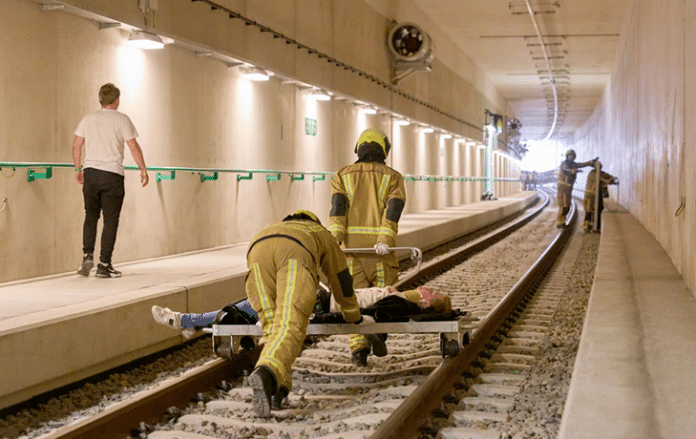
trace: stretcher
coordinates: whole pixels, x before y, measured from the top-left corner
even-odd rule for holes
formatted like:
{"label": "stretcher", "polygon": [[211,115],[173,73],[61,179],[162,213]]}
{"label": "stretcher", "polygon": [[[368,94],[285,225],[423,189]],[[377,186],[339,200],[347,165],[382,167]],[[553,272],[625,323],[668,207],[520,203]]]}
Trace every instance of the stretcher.
{"label": "stretcher", "polygon": [[[428,321],[384,322],[358,326],[352,323],[308,324],[307,335],[366,334],[426,333],[440,333],[440,348],[443,358],[447,356],[456,356],[464,346],[469,344],[469,327],[465,324],[470,320],[463,317],[456,320],[446,321]],[[217,356],[231,359],[242,352],[248,350],[253,350],[258,344],[258,339],[264,335],[260,323],[253,325],[241,324],[215,324],[210,328],[203,328],[205,332],[212,333],[213,350]],[[389,250],[394,252],[405,251],[411,252],[411,261],[416,264],[415,271],[419,271],[422,260],[422,253],[419,248],[411,247],[390,247]],[[375,248],[348,248],[342,250],[346,253],[375,254]],[[320,285],[328,291],[328,286]]]}
{"label": "stretcher", "polygon": [[[469,344],[469,326],[467,326],[468,319],[461,318],[453,321],[417,321],[376,323],[368,325],[357,325],[350,323],[328,324],[308,324],[307,335],[363,334],[430,333],[439,333],[440,349],[443,358],[450,356],[456,356],[462,348]],[[244,351],[254,349],[258,344],[258,340],[263,334],[260,324],[252,325],[219,325],[215,324],[210,328],[205,328],[204,331],[212,333],[213,350],[217,356],[230,359]]]}

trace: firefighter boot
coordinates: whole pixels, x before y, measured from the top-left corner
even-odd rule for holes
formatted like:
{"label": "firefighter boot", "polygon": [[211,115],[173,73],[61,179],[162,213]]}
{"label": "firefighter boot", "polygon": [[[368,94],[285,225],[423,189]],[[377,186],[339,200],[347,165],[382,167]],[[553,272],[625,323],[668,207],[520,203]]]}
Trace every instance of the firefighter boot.
{"label": "firefighter boot", "polygon": [[277,381],[273,373],[266,367],[262,366],[258,366],[253,371],[248,380],[253,391],[252,400],[252,405],[257,417],[266,418],[270,417],[272,395],[276,392]]}
{"label": "firefighter boot", "polygon": [[272,402],[271,409],[274,410],[280,410],[282,407],[283,401],[287,396],[289,392],[287,388],[281,385],[278,390],[272,398]]}
{"label": "firefighter boot", "polygon": [[370,352],[370,348],[363,348],[365,349],[360,349],[352,352],[352,358],[351,360],[354,365],[363,367],[367,366],[367,358]]}

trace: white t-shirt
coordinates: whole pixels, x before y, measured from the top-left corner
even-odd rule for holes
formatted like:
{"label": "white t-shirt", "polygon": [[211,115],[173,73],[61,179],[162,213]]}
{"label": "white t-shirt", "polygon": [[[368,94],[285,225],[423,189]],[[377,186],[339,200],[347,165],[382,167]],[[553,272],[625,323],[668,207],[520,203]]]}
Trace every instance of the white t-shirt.
{"label": "white t-shirt", "polygon": [[125,142],[138,137],[137,130],[128,116],[115,110],[103,108],[95,112],[87,114],[79,123],[74,134],[85,139],[85,148],[83,168],[93,168],[124,175],[123,163]]}

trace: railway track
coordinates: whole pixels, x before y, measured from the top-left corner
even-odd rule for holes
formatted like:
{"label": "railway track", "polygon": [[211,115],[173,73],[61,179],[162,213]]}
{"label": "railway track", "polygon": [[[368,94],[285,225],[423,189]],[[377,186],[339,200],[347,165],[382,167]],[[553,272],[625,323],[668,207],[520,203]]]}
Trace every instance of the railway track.
{"label": "railway track", "polygon": [[[541,284],[540,277],[547,272],[568,234],[558,233],[553,222],[553,212],[541,212],[535,220],[531,214],[510,226],[520,232],[510,236],[511,230],[485,236],[468,245],[465,250],[439,257],[424,266],[422,271],[401,282],[401,287],[422,283],[452,296],[454,306],[467,311],[471,319],[471,345],[455,357],[442,359],[437,334],[391,334],[388,341],[389,354],[383,358],[369,357],[367,369],[351,365],[346,335],[338,335],[321,338],[306,346],[293,368],[293,388],[284,408],[267,420],[255,419],[250,405],[251,391],[239,374],[242,369],[250,370],[255,358],[241,355],[234,361],[216,360],[206,365],[204,372],[192,373],[164,386],[175,390],[156,389],[141,395],[137,402],[126,402],[91,419],[56,431],[50,438],[86,437],[122,437],[137,424],[159,422],[166,407],[187,405],[193,394],[200,400],[183,411],[171,408],[170,422],[161,424],[146,436],[153,439],[226,437],[244,438],[267,437],[290,438],[436,437],[460,437],[466,430],[485,425],[481,430],[493,434],[489,424],[502,421],[493,414],[509,405],[505,395],[492,393],[490,400],[465,398],[486,398],[484,393],[519,384],[523,362],[541,341],[517,341],[519,335],[526,337],[543,327],[543,321],[521,320],[521,330],[510,327],[510,316],[521,315],[520,303],[530,302],[529,295]],[[204,396],[200,386],[217,389]],[[464,261],[454,268],[443,271],[456,260]],[[132,435],[144,437],[148,427]],[[507,239],[495,245],[489,244],[508,235]],[[502,342],[504,336],[513,341]]]}

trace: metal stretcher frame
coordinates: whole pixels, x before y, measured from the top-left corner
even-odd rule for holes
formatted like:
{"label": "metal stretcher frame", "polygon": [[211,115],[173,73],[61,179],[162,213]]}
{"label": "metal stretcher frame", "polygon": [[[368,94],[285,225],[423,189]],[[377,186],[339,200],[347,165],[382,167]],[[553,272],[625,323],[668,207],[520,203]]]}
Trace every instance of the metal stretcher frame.
{"label": "metal stretcher frame", "polygon": [[[440,349],[443,356],[454,356],[458,354],[461,348],[469,344],[469,331],[472,327],[464,325],[465,317],[457,320],[445,321],[420,321],[398,322],[384,322],[361,326],[350,323],[324,324],[308,324],[306,335],[366,334],[395,333],[440,333]],[[260,324],[252,325],[221,325],[215,324],[210,328],[203,328],[204,332],[213,333],[213,350],[217,355],[230,358],[241,351],[240,343],[243,337],[260,337],[264,335]],[[411,251],[411,260],[416,262],[415,272],[419,271],[422,260],[422,253],[420,249],[415,247],[390,247],[389,251]],[[347,253],[376,254],[375,248],[347,248],[342,250]],[[320,285],[328,291],[328,286]]]}
{"label": "metal stretcher frame", "polygon": [[[463,323],[468,319],[461,318],[457,320],[445,321],[419,321],[374,323],[369,325],[357,325],[350,323],[326,324],[308,324],[306,335],[366,334],[385,333],[440,333],[440,349],[443,356],[456,356],[462,348],[469,344],[469,330],[473,328]],[[220,356],[230,357],[240,352],[241,339],[246,336],[257,337],[263,336],[263,331],[260,325],[237,325],[233,324],[225,325],[214,324],[211,329],[206,327],[203,331],[213,333],[213,350]],[[229,337],[229,344],[225,341]]]}
{"label": "metal stretcher frame", "polygon": [[[419,271],[421,265],[422,259],[422,252],[420,248],[414,247],[389,247],[390,251],[411,251],[411,260],[416,262],[416,266],[415,271]],[[342,249],[344,253],[363,254],[376,254],[376,250],[373,248],[346,248]]]}

